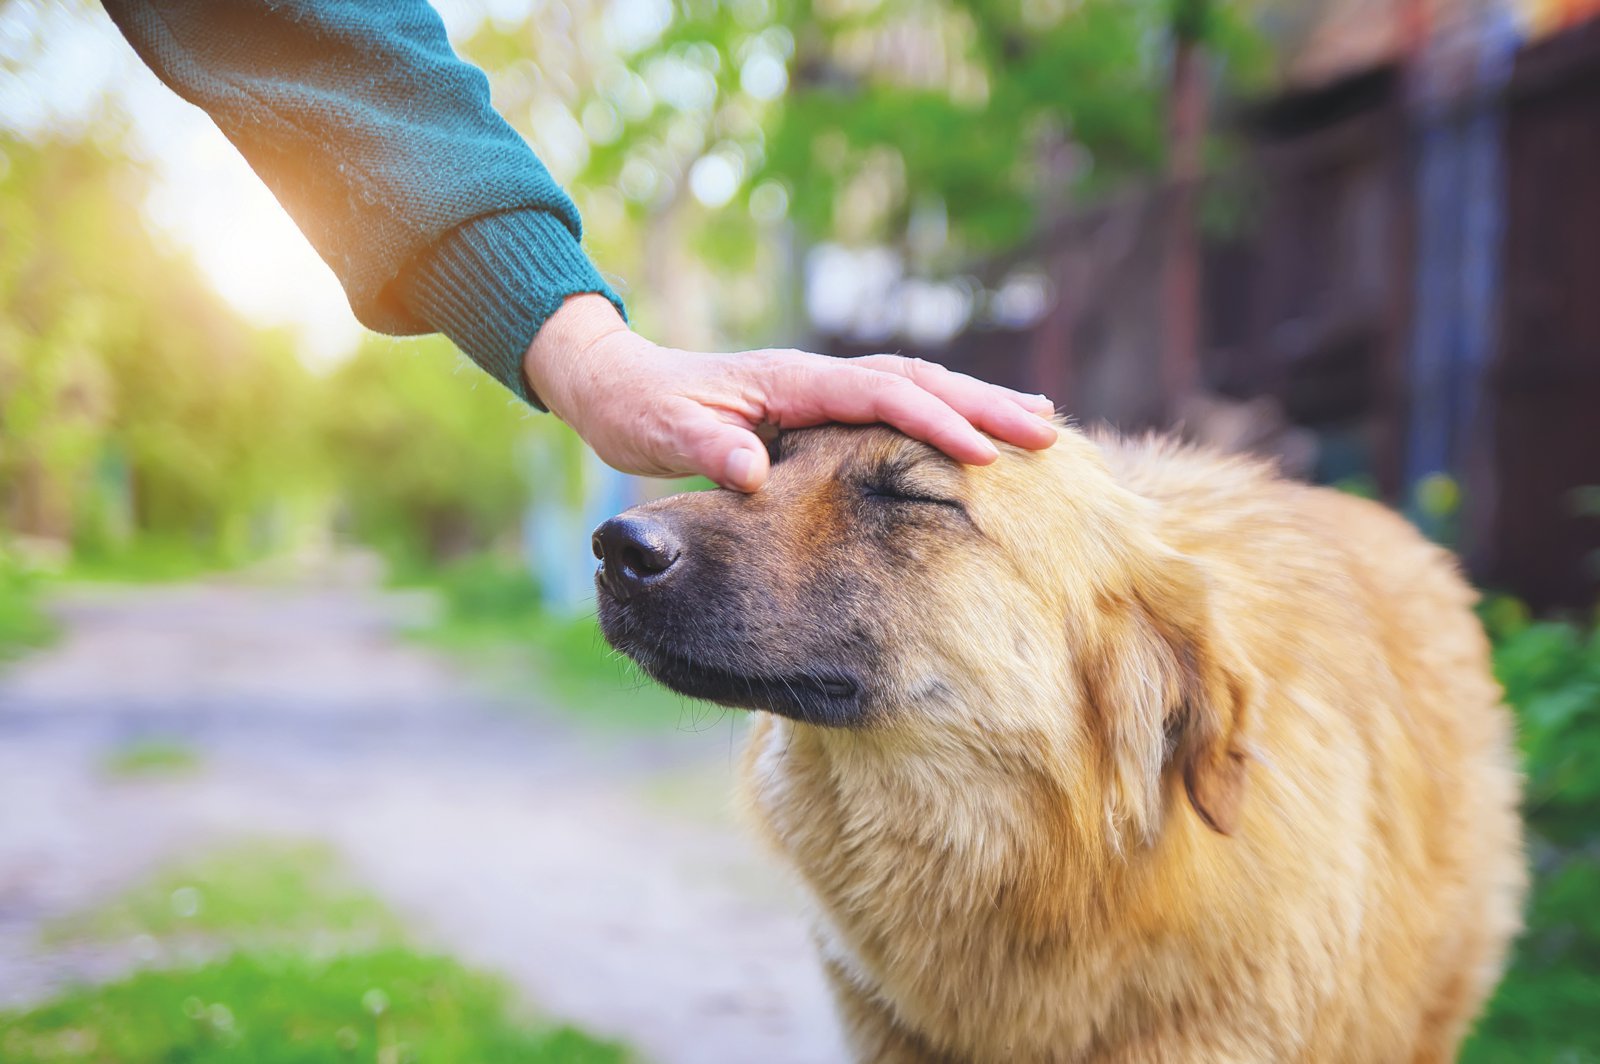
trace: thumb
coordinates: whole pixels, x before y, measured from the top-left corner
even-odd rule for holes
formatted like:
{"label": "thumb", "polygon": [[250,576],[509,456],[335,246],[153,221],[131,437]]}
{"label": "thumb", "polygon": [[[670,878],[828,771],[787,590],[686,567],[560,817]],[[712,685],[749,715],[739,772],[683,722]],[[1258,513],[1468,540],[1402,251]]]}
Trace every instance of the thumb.
{"label": "thumb", "polygon": [[724,421],[711,411],[697,404],[695,413],[680,422],[679,449],[690,468],[726,488],[746,492],[757,491],[765,482],[769,472],[769,457],[763,442],[749,429]]}

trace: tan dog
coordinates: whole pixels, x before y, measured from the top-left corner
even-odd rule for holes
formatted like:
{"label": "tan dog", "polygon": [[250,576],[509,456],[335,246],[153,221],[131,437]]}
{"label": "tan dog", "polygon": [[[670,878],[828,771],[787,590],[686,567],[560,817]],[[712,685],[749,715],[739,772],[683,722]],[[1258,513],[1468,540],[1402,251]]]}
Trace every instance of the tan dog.
{"label": "tan dog", "polygon": [[608,638],[671,688],[759,713],[743,767],[747,797],[771,840],[816,898],[816,935],[856,1054],[864,1061],[1353,1062],[1450,1061],[1500,973],[1525,886],[1509,716],[1489,672],[1486,642],[1450,558],[1385,509],[1349,496],[1281,481],[1260,465],[1151,442],[1094,441],[1069,428],[1046,453],[1008,452],[990,468],[965,468],[889,430],[829,428],[784,435],[771,484],[754,497],[722,492],[678,496],[630,511],[597,531],[601,618]]}

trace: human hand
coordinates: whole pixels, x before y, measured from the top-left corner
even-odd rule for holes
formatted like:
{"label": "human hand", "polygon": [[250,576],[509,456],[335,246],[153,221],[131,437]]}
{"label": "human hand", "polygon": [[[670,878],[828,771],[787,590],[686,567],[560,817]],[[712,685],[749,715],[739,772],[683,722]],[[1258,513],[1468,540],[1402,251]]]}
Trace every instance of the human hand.
{"label": "human hand", "polygon": [[842,360],[793,350],[770,350],[731,354],[704,354],[661,347],[632,332],[609,301],[595,294],[572,296],[546,322],[525,354],[524,371],[541,400],[615,469],[650,476],[702,474],[728,488],[752,493],[767,480],[770,458],[755,429],[764,425],[785,429],[835,422],[858,423],[885,422],[967,464],[984,465],[999,457],[996,447],[983,433],[1028,449],[1044,449],[1057,439],[1049,400],[981,382],[931,363],[887,354]]}

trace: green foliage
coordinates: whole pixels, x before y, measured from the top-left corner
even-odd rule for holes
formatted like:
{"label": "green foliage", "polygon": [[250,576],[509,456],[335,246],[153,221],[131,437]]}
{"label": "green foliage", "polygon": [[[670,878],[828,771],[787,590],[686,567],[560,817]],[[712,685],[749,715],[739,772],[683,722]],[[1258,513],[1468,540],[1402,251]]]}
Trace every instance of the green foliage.
{"label": "green foliage", "polygon": [[521,624],[540,612],[542,604],[538,583],[527,568],[514,560],[489,554],[480,554],[459,561],[439,571],[430,583],[442,595],[448,622],[463,626],[491,627]]}
{"label": "green foliage", "polygon": [[518,1012],[505,985],[442,957],[415,952],[401,943],[394,919],[377,901],[347,884],[331,854],[321,847],[279,842],[259,842],[214,853],[157,875],[100,910],[80,915],[49,930],[51,939],[81,948],[95,942],[153,937],[161,949],[182,960],[173,946],[200,941],[222,956],[202,964],[146,970],[105,986],[76,989],[30,1011],[0,1015],[0,1058],[11,1064],[156,1064],[249,1061],[253,1064],[347,1064],[352,1061],[481,1061],[490,1064],[605,1064],[631,1059],[621,1046],[599,1042],[569,1027],[540,1028]]}
{"label": "green foliage", "polygon": [[1411,504],[1407,512],[1429,538],[1447,547],[1454,548],[1458,541],[1462,496],[1459,483],[1449,474],[1435,472],[1424,476],[1413,486]]}
{"label": "green foliage", "polygon": [[47,644],[56,635],[56,625],[40,608],[37,576],[0,542],[0,664],[30,649]]}
{"label": "green foliage", "polygon": [[110,547],[93,547],[80,545],[60,574],[61,580],[70,581],[139,584],[171,583],[199,578],[241,558],[224,559],[209,545],[203,542],[177,540],[152,534],[139,536]]}
{"label": "green foliage", "polygon": [[[938,275],[966,269],[976,255],[1011,245],[1068,203],[1096,200],[1129,178],[1154,178],[1162,168],[1169,55],[1176,33],[1203,41],[1209,83],[1224,91],[1260,84],[1271,62],[1249,5],[1179,0],[679,0],[663,13],[665,24],[616,30],[606,5],[577,0],[555,21],[539,8],[524,21],[488,20],[463,47],[469,57],[489,69],[502,108],[571,181],[600,261],[635,281],[634,312],[667,329],[679,316],[664,289],[688,270],[719,291],[721,319],[747,331],[770,323],[793,266],[786,218],[804,242],[878,243],[903,250],[912,271]],[[723,176],[708,196],[695,181],[696,170],[711,164]],[[766,304],[767,319],[752,313],[751,303]]]}
{"label": "green foliage", "polygon": [[1527,772],[1526,808],[1529,825],[1549,842],[1567,849],[1600,842],[1600,630],[1586,631],[1568,623],[1525,621],[1497,608],[1489,623],[1504,626],[1496,635],[1495,667],[1510,703],[1518,709],[1520,738]]}
{"label": "green foliage", "polygon": [[1600,628],[1588,631],[1568,623],[1530,621],[1520,605],[1509,599],[1490,599],[1483,608],[1486,625],[1495,641],[1495,667],[1510,704],[1516,708],[1527,780],[1525,806],[1534,876],[1534,891],[1512,967],[1463,1059],[1474,1064],[1519,1064],[1524,1061],[1600,1062],[1600,1026],[1593,1007],[1600,998],[1600,777]]}
{"label": "green foliage", "polygon": [[191,263],[151,236],[130,204],[142,198],[146,181],[113,140],[74,139],[31,142],[0,136],[0,329],[0,512],[13,527],[38,535],[72,540],[84,556],[109,557],[145,537],[161,538],[222,562],[239,561],[269,545],[275,513],[316,474],[304,426],[312,383],[284,339],[246,327],[203,282]]}
{"label": "green foliage", "polygon": [[[891,3],[833,18],[824,4],[795,3],[789,30],[797,36],[794,83],[769,136],[768,158],[759,176],[781,179],[791,190],[796,220],[816,236],[895,237],[909,227],[913,198],[942,203],[960,247],[1000,247],[1027,234],[1052,175],[1040,170],[1035,157],[1052,129],[1084,150],[1075,179],[1100,187],[1125,176],[1151,172],[1160,158],[1162,70],[1151,44],[1162,39],[1162,13],[1156,5],[1097,0],[1072,5],[988,0],[959,0],[949,4]],[[918,25],[943,28],[951,77],[926,84],[893,61],[870,65],[850,61],[861,40]],[[856,233],[847,214],[853,187],[877,181],[886,161],[893,178],[889,210]]]}
{"label": "green foliage", "polygon": [[467,363],[441,338],[407,342],[374,337],[329,380],[324,414],[326,451],[352,533],[382,550],[403,569],[483,551],[514,531],[530,493],[522,451],[528,434],[553,428],[537,423],[528,408]]}
{"label": "green foliage", "polygon": [[1512,966],[1478,1030],[1461,1057],[1468,1064],[1521,1064],[1532,1061],[1590,1064],[1600,1061],[1600,1024],[1595,1015],[1595,1002],[1600,1001],[1600,930],[1596,918],[1596,899],[1600,899],[1600,860],[1591,855],[1573,855],[1539,877],[1528,915],[1528,928],[1520,942]]}
{"label": "green foliage", "polygon": [[471,664],[473,673],[498,685],[508,696],[526,697],[530,691],[569,713],[576,723],[601,730],[695,727],[722,717],[722,709],[675,695],[644,677],[634,664],[610,648],[593,616],[570,618],[552,615],[541,607],[536,583],[516,563],[487,555],[467,560],[428,575],[413,574],[412,580],[436,589],[445,605],[438,622],[412,633],[416,638],[455,654]]}
{"label": "green foliage", "polygon": [[200,755],[191,747],[177,741],[153,738],[137,740],[117,747],[102,760],[102,771],[110,776],[128,778],[168,777],[188,774],[201,767]]}
{"label": "green foliage", "polygon": [[1332,485],[1335,489],[1357,497],[1376,501],[1381,500],[1381,493],[1375,478],[1368,474],[1357,474],[1341,478]]}
{"label": "green foliage", "polygon": [[515,528],[528,492],[519,449],[535,423],[526,409],[437,338],[409,344],[375,338],[327,380],[313,378],[297,360],[286,338],[246,326],[204,283],[191,263],[152,236],[130,204],[144,195],[146,180],[114,140],[77,139],[30,142],[0,134],[0,364],[0,521],[10,528],[72,544],[72,576],[161,580],[246,561],[285,544],[331,492],[341,498],[354,533],[397,556],[435,560],[482,549]]}

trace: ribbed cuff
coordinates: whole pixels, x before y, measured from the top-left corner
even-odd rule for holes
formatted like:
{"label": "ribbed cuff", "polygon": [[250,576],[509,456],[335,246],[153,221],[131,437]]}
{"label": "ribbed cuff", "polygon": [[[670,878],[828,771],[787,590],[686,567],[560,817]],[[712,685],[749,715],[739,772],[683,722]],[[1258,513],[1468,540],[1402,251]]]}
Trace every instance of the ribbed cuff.
{"label": "ribbed cuff", "polygon": [[531,405],[546,409],[524,377],[524,354],[543,323],[572,295],[597,292],[610,300],[625,317],[622,301],[604,281],[561,219],[544,211],[526,209],[479,217],[455,229],[410,273],[399,293],[412,314],[429,327],[444,334],[489,374]]}

